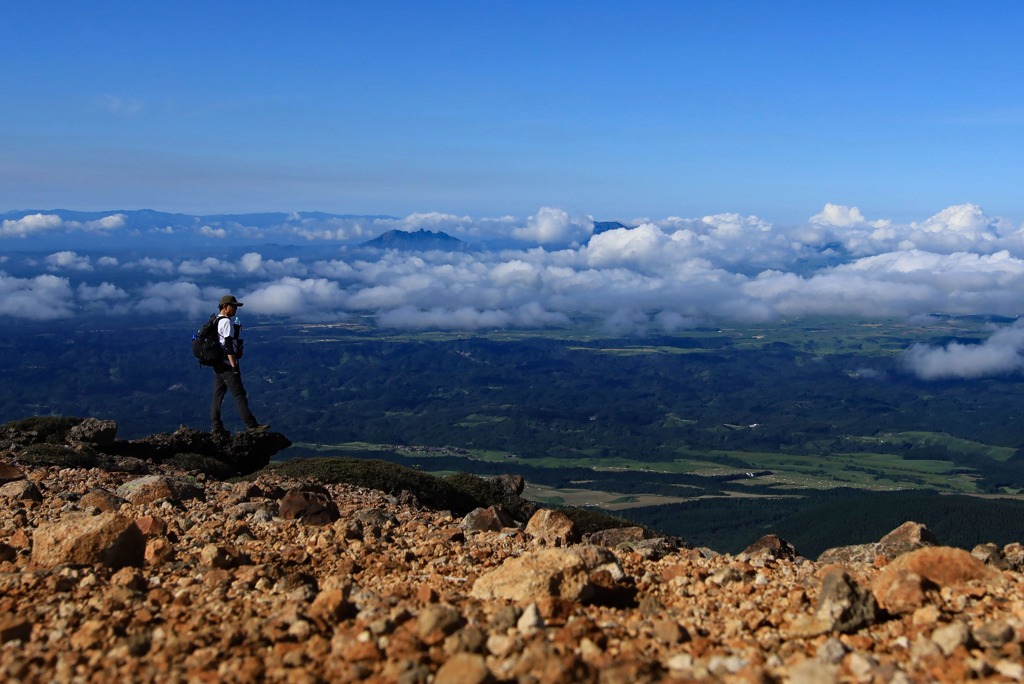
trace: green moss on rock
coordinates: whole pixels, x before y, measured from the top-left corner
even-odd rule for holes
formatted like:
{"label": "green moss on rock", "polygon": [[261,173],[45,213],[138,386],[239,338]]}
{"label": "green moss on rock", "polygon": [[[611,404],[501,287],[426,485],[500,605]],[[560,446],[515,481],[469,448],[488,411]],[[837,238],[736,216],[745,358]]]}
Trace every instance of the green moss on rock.
{"label": "green moss on rock", "polygon": [[600,511],[574,507],[566,507],[558,509],[574,522],[582,536],[603,530],[638,526],[636,522],[628,520]]}
{"label": "green moss on rock", "polygon": [[29,432],[36,432],[38,436],[38,442],[43,442],[51,444],[61,444],[65,442],[71,429],[82,422],[85,418],[57,416],[36,416],[9,422],[0,427],[0,432],[12,431],[20,433]]}
{"label": "green moss on rock", "polygon": [[81,451],[66,445],[46,443],[36,443],[24,447],[15,454],[18,460],[29,465],[42,466],[56,466],[64,468],[87,468],[96,467],[99,462],[98,458],[92,453]]}

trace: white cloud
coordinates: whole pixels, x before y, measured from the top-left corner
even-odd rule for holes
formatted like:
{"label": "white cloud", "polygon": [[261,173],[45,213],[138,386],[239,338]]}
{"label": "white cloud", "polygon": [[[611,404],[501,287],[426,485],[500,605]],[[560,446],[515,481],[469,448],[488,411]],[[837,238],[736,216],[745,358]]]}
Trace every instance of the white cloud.
{"label": "white cloud", "polygon": [[542,207],[536,214],[528,219],[525,226],[513,229],[512,235],[519,240],[535,242],[539,244],[561,244],[586,240],[593,233],[593,221],[589,218],[571,218],[564,210],[548,207]]}
{"label": "white cloud", "polygon": [[0,316],[4,315],[40,321],[54,320],[71,316],[73,311],[73,293],[68,279],[51,275],[42,275],[32,278],[22,278],[12,277],[0,271]]}
{"label": "white cloud", "polygon": [[170,275],[174,273],[176,269],[174,262],[170,258],[159,259],[151,257],[146,257],[138,262],[126,264],[126,266],[132,268],[137,267],[148,271],[155,274],[159,274]]}
{"label": "white cloud", "polygon": [[[518,248],[454,252],[404,253],[394,249],[378,257],[350,248],[299,250],[287,258],[275,259],[275,247],[254,249],[237,258],[211,255],[199,259],[170,251],[123,263],[116,257],[91,258],[67,249],[34,263],[31,256],[17,257],[17,267],[25,272],[60,269],[78,278],[90,267],[104,267],[104,285],[74,283],[72,293],[82,305],[96,302],[194,315],[210,312],[223,291],[240,292],[248,312],[287,316],[302,320],[337,320],[354,311],[376,314],[383,324],[401,329],[558,326],[577,316],[596,317],[617,334],[681,330],[722,320],[753,322],[813,314],[914,317],[930,313],[1019,315],[1024,282],[1024,232],[970,203],[946,208],[922,221],[900,224],[864,216],[858,208],[830,204],[802,225],[775,225],[756,216],[725,213],[694,218],[631,221],[629,226],[594,235],[591,219],[574,219],[562,210],[545,207],[529,218],[478,219],[439,213],[422,213],[394,219],[328,219],[294,216],[268,231],[276,241],[284,231],[293,241],[303,231],[324,230],[371,237],[391,228],[442,230],[475,239],[502,238],[501,245],[518,244],[509,238],[531,240]],[[5,223],[7,236],[58,229],[83,230],[40,215]],[[228,223],[208,226],[235,235],[251,229]],[[173,228],[187,240],[198,229],[184,224]],[[117,214],[102,220],[108,230],[118,227]],[[148,276],[161,282],[142,285],[138,278]]]}
{"label": "white cloud", "polygon": [[0,226],[0,237],[12,237],[25,238],[32,234],[56,230],[63,227],[64,223],[60,217],[55,215],[46,215],[41,213],[26,216],[16,220],[4,220]]}
{"label": "white cloud", "polygon": [[46,232],[60,232],[81,231],[104,234],[126,226],[126,217],[122,214],[115,214],[84,223],[72,220],[64,221],[58,215],[37,213],[15,220],[4,220],[0,226],[0,237],[14,237],[25,238],[29,236]]}
{"label": "white cloud", "polygon": [[167,281],[146,284],[138,296],[135,306],[137,311],[154,315],[165,313],[180,313],[194,318],[202,316],[204,312],[211,313],[216,309],[215,303],[219,297],[212,294],[204,294],[200,287],[194,283],[181,281],[174,282]]}
{"label": "white cloud", "polygon": [[810,218],[811,224],[826,225],[843,228],[847,228],[863,226],[884,227],[882,223],[869,223],[862,213],[859,208],[827,203],[821,213]]}
{"label": "white cloud", "polygon": [[568,324],[569,319],[562,314],[547,311],[534,302],[510,310],[480,309],[469,307],[450,308],[439,307],[423,310],[410,306],[403,306],[381,313],[378,317],[379,324],[386,328],[409,329],[439,329],[472,330],[512,327],[548,327]]}
{"label": "white cloud", "polygon": [[124,214],[114,214],[97,220],[86,222],[84,225],[85,230],[95,232],[106,232],[116,230],[122,228],[126,225],[126,218]]}
{"label": "white cloud", "polygon": [[104,282],[97,286],[90,286],[83,283],[78,286],[77,290],[79,299],[86,302],[111,301],[122,301],[130,299],[130,294],[126,291],[115,285],[108,282]]}
{"label": "white cloud", "polygon": [[228,238],[228,232],[224,227],[214,228],[208,225],[204,225],[199,228],[200,234],[206,237],[210,237],[220,239]]}
{"label": "white cloud", "polygon": [[208,257],[200,261],[192,260],[185,260],[180,263],[177,268],[178,272],[182,274],[191,276],[209,274],[216,272],[224,272],[231,273],[236,269],[233,264],[229,262],[224,262],[219,259],[212,257]]}
{"label": "white cloud", "polygon": [[908,368],[920,378],[930,380],[949,378],[976,378],[1010,373],[1024,369],[1024,324],[1019,323],[998,330],[980,344],[965,344],[953,342],[943,347],[915,344],[904,353],[904,360]]}
{"label": "white cloud", "polygon": [[88,257],[79,255],[75,252],[71,251],[62,251],[50,255],[45,258],[45,263],[52,269],[61,269],[87,271],[93,270],[93,267]]}
{"label": "white cloud", "polygon": [[336,316],[345,315],[344,308],[346,296],[337,283],[324,278],[306,279],[287,277],[275,282],[266,284],[244,295],[242,299],[248,311],[253,311],[262,314],[278,314],[319,319],[326,313]]}

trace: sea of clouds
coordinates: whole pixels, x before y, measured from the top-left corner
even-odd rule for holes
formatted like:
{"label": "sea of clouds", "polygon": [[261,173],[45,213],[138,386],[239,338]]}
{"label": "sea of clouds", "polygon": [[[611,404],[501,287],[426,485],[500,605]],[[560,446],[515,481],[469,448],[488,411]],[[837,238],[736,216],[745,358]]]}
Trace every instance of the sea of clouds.
{"label": "sea of clouds", "polygon": [[[952,206],[920,222],[903,223],[865,217],[858,208],[831,204],[802,224],[780,226],[753,216],[722,214],[697,218],[635,219],[618,228],[595,230],[595,221],[546,206],[530,217],[469,218],[443,214],[416,214],[403,218],[292,216],[274,225],[257,227],[227,220],[131,228],[121,213],[87,221],[66,220],[53,213],[34,214],[0,223],[0,243],[19,244],[21,252],[0,251],[0,316],[45,321],[99,313],[111,316],[178,314],[196,319],[206,316],[219,296],[229,290],[245,302],[245,311],[306,321],[339,321],[356,312],[374,314],[380,327],[406,330],[528,328],[570,325],[575,316],[598,317],[610,333],[622,335],[681,330],[719,322],[752,323],[817,314],[911,318],[934,313],[1019,316],[1024,292],[1024,229],[970,204]],[[1024,327],[1001,327],[983,345],[913,346],[906,361],[921,378],[978,377],[1021,370]],[[477,247],[463,252],[368,250],[358,244],[392,229],[443,231]],[[122,250],[58,249],[43,255],[23,249],[36,238],[96,236],[98,245],[121,244]],[[149,233],[170,238],[158,252],[140,254],[129,246]],[[317,247],[298,256],[274,256],[288,243]],[[254,247],[234,257],[218,247],[244,242]]]}

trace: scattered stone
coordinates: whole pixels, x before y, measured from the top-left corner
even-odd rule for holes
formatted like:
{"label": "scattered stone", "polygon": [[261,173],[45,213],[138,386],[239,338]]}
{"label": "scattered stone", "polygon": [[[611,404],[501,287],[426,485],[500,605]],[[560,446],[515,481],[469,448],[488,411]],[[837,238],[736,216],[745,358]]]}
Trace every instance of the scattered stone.
{"label": "scattered stone", "polygon": [[23,479],[25,477],[23,469],[12,463],[0,461],[0,485],[10,482]]}
{"label": "scattered stone", "polygon": [[[185,481],[200,493],[182,501],[165,496],[141,503],[114,496],[121,486],[140,479],[123,465],[143,456],[99,454],[102,468],[46,467],[0,452],[0,464],[22,463],[10,481],[32,482],[43,495],[41,501],[0,501],[0,681],[361,681],[409,684],[578,681],[599,684],[684,681],[809,682],[1019,681],[1024,675],[1024,581],[1019,573],[1024,552],[1019,544],[962,551],[927,545],[920,527],[906,526],[883,545],[892,552],[905,544],[925,546],[891,557],[872,544],[872,561],[844,567],[822,565],[791,554],[784,541],[767,538],[737,556],[700,549],[660,542],[640,528],[593,537],[606,545],[538,546],[535,536],[512,527],[479,534],[463,531],[450,513],[425,509],[409,498],[342,484],[313,484],[270,472],[233,485],[193,469],[187,477],[174,455],[144,460],[153,475]],[[336,506],[339,517],[331,524],[314,525],[277,515],[288,491],[317,493]],[[201,448],[207,434],[180,432],[167,442]],[[511,477],[507,493],[520,487]]]}
{"label": "scattered stone", "polygon": [[115,495],[108,491],[100,489],[95,489],[84,494],[78,502],[79,507],[83,509],[94,508],[102,512],[118,511],[125,500]]}
{"label": "scattered stone", "polygon": [[525,609],[517,622],[517,629],[524,634],[530,634],[544,628],[544,620],[536,603],[531,603]]}
{"label": "scattered stone", "polygon": [[913,522],[907,522],[884,536],[879,542],[828,549],[820,555],[817,560],[821,565],[838,564],[849,566],[874,563],[880,557],[891,560],[905,553],[928,546],[933,546],[939,543],[935,536],[924,525]]}
{"label": "scattered stone", "polygon": [[1024,571],[1024,544],[1014,542],[1005,546],[1002,552],[1008,569],[1016,572],[1020,572]]}
{"label": "scattered stone", "polygon": [[69,430],[67,438],[69,442],[80,442],[99,448],[108,447],[114,444],[118,428],[115,421],[109,420],[101,420],[94,418],[87,418]]}
{"label": "scattered stone", "polygon": [[425,607],[417,620],[417,634],[426,644],[438,643],[451,634],[463,624],[463,619],[459,610],[450,605],[442,604],[433,604]]}
{"label": "scattered stone", "polygon": [[457,653],[440,666],[434,679],[434,684],[487,684],[495,681],[493,676],[487,667],[486,662],[483,656],[475,653]]}
{"label": "scattered stone", "polygon": [[971,635],[968,626],[961,621],[957,620],[949,624],[938,628],[932,632],[931,639],[941,650],[947,656],[951,655],[959,646],[966,646],[970,643]]}
{"label": "scattered stone", "polygon": [[322,488],[314,486],[304,486],[288,492],[280,501],[279,512],[280,517],[286,520],[298,520],[311,525],[326,525],[332,523],[340,518],[340,511],[328,492]]}
{"label": "scattered stone", "polygon": [[549,509],[541,509],[531,517],[526,526],[525,532],[533,537],[539,544],[557,547],[563,547],[579,543],[580,535],[574,522],[566,515],[560,511]]}
{"label": "scattered stone", "polygon": [[872,591],[880,607],[892,614],[902,614],[911,613],[922,607],[927,600],[926,591],[937,589],[934,584],[914,572],[903,569],[895,569],[884,572],[876,577],[872,585]]}
{"label": "scattered stone", "polygon": [[35,483],[28,480],[17,480],[0,485],[0,499],[6,499],[10,501],[32,501],[39,502],[43,501],[43,495]]}
{"label": "scattered stone", "polygon": [[908,521],[884,536],[878,543],[878,554],[891,560],[905,553],[926,547],[938,545],[939,541],[935,536],[925,525]]}
{"label": "scattered stone", "polygon": [[1005,556],[1003,549],[993,543],[977,544],[971,551],[971,555],[986,564],[1001,570],[1009,569],[1009,564]]}
{"label": "scattered stone", "polygon": [[32,624],[26,617],[13,615],[6,615],[0,614],[0,643],[6,643],[12,641],[28,641],[31,635]]}
{"label": "scattered stone", "polygon": [[592,592],[586,567],[579,555],[566,550],[556,549],[548,549],[506,559],[499,568],[478,578],[471,591],[471,597],[482,599],[507,599],[519,602],[536,601],[543,598],[554,596],[571,600],[585,600]]}
{"label": "scattered stone", "polygon": [[1012,642],[1016,635],[1014,628],[1007,620],[1001,619],[986,622],[972,629],[972,636],[977,643],[984,648],[999,649],[1005,645]]}
{"label": "scattered stone", "polygon": [[948,587],[959,586],[973,580],[991,584],[1001,584],[1005,582],[1001,572],[984,564],[965,550],[948,547],[926,547],[902,555],[883,569],[880,581],[884,581],[887,575],[905,570],[914,573],[940,587]]}
{"label": "scattered stone", "polygon": [[593,533],[586,539],[587,543],[610,548],[616,548],[622,545],[631,545],[636,544],[651,536],[644,528],[636,526],[630,527],[615,528],[603,530]]}
{"label": "scattered stone", "polygon": [[516,526],[514,518],[503,509],[497,506],[475,509],[465,516],[460,525],[463,530],[480,532],[491,531],[500,531],[507,528],[512,528]]}
{"label": "scattered stone", "polygon": [[40,524],[33,536],[32,562],[41,567],[49,568],[65,563],[73,565],[88,565],[99,564],[113,568],[142,565],[145,552],[145,540],[133,520],[116,513],[102,513],[95,516],[80,514],[69,515],[57,522]]}
{"label": "scattered stone", "polygon": [[164,499],[177,502],[201,498],[205,495],[203,489],[185,479],[163,475],[150,475],[131,480],[119,487],[114,494],[119,497],[136,505],[149,504]]}
{"label": "scattered stone", "polygon": [[762,537],[746,548],[742,553],[751,556],[757,556],[775,559],[783,558],[789,560],[793,560],[799,555],[795,547],[787,541],[774,534],[770,534]]}
{"label": "scattered stone", "polygon": [[843,567],[835,567],[825,573],[822,581],[817,608],[812,616],[803,616],[794,623],[794,632],[806,637],[833,631],[844,633],[852,633],[875,622],[878,615],[878,606],[872,593],[855,582]]}

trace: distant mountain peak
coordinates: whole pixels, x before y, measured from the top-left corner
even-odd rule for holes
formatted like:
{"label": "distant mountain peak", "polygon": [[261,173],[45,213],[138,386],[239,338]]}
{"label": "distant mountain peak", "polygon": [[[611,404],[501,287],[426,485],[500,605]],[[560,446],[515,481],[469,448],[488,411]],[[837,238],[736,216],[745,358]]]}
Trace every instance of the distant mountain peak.
{"label": "distant mountain peak", "polygon": [[391,249],[421,251],[433,250],[448,251],[464,251],[467,247],[467,243],[444,232],[434,232],[422,228],[415,231],[408,231],[395,229],[387,231],[376,238],[364,242],[361,246],[383,249]]}

